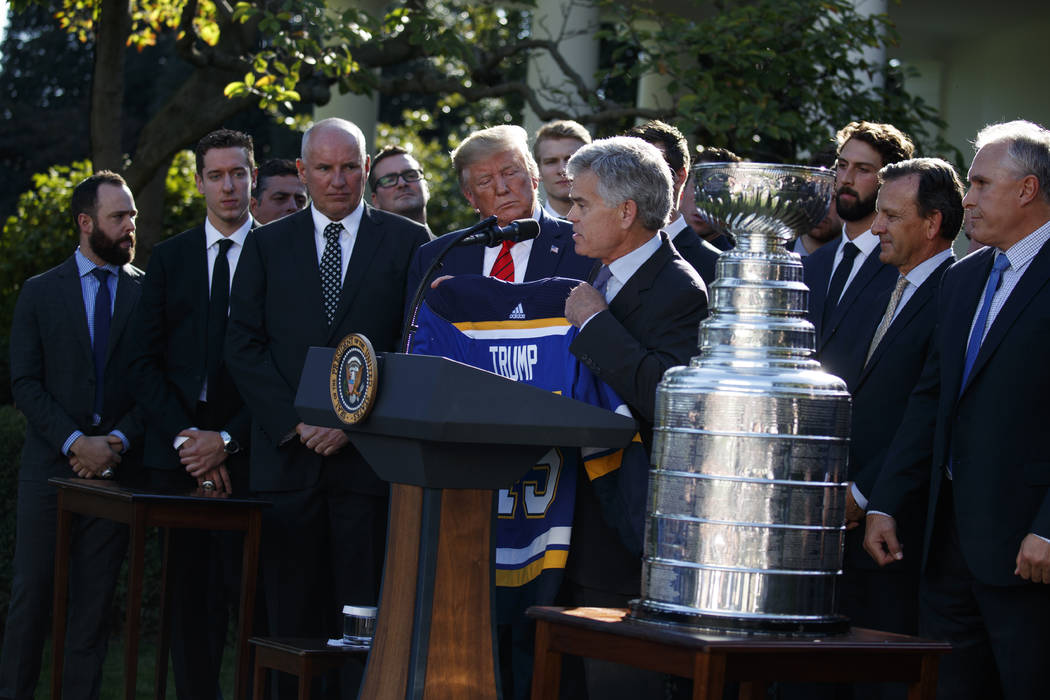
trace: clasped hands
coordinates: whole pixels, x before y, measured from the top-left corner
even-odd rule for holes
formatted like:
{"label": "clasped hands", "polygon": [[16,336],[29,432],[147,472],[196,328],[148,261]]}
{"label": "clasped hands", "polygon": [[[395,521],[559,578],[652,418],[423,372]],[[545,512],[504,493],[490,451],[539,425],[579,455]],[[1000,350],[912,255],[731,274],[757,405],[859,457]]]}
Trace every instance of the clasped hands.
{"label": "clasped hands", "polygon": [[215,492],[232,493],[232,482],[225,464],[227,456],[224,442],[218,431],[203,430],[188,428],[178,433],[177,437],[186,439],[177,447],[180,460],[190,475],[196,478],[199,487],[207,481],[213,483]]}
{"label": "clasped hands", "polygon": [[76,439],[70,448],[69,464],[78,478],[100,478],[106,469],[114,469],[121,461],[121,452],[124,448],[123,442],[118,436],[111,434],[96,436],[90,436],[82,435]]}

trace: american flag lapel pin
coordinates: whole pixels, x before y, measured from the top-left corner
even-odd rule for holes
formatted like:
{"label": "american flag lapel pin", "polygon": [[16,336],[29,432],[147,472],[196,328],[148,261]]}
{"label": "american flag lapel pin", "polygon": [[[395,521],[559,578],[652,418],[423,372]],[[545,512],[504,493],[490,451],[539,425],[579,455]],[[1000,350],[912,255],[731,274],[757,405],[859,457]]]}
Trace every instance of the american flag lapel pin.
{"label": "american flag lapel pin", "polygon": [[551,253],[556,254],[559,252],[559,248],[555,245],[551,245],[550,250]]}

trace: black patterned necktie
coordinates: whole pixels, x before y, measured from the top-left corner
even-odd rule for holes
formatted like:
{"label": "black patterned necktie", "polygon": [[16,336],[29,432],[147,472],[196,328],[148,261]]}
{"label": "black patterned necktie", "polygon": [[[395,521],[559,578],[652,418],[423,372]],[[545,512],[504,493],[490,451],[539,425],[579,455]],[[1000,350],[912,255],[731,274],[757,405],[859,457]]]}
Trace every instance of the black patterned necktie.
{"label": "black patterned necktie", "polygon": [[830,284],[824,306],[822,318],[823,329],[827,328],[833,313],[842,295],[853,266],[853,262],[860,250],[853,242],[848,242],[844,245],[842,258],[835,270]]}
{"label": "black patterned necktie", "polygon": [[341,283],[341,249],[339,241],[339,237],[344,228],[341,223],[329,223],[324,230],[324,235],[326,242],[320,265],[320,271],[324,309],[329,325],[333,323],[340,299]]}
{"label": "black patterned necktie", "polygon": [[209,394],[216,385],[216,377],[222,365],[226,327],[227,323],[230,280],[230,269],[227,255],[233,244],[232,240],[225,238],[218,242],[218,253],[212,269],[212,279],[209,303],[207,334],[208,339],[206,368]]}

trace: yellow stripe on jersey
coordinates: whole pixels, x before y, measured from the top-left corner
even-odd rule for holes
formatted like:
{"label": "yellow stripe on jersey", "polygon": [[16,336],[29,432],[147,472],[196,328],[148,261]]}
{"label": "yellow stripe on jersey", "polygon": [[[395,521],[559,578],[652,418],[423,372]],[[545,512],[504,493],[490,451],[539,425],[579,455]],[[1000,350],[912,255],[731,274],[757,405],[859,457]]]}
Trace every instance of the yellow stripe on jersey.
{"label": "yellow stripe on jersey", "polygon": [[[590,481],[594,480],[620,468],[622,463],[623,451],[622,449],[601,456],[590,458],[584,457],[583,463]],[[631,441],[641,443],[641,437],[639,433],[636,433]]]}
{"label": "yellow stripe on jersey", "polygon": [[568,552],[564,550],[547,550],[544,556],[519,569],[508,570],[504,569],[495,569],[495,585],[503,587],[521,587],[536,578],[544,569],[565,569]]}
{"label": "yellow stripe on jersey", "polygon": [[553,331],[555,327],[572,325],[563,317],[554,317],[524,320],[506,320],[469,322],[471,321],[453,323],[452,325],[460,331],[477,330],[527,329],[544,328]]}

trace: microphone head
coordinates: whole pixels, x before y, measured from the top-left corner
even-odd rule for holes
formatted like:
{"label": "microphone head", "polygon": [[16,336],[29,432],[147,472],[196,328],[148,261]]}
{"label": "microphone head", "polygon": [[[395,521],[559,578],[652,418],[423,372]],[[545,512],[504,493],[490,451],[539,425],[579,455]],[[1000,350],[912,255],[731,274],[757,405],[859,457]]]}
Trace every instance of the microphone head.
{"label": "microphone head", "polygon": [[530,218],[515,220],[511,225],[515,230],[514,240],[518,242],[535,238],[539,235],[540,227],[539,222],[535,219]]}

